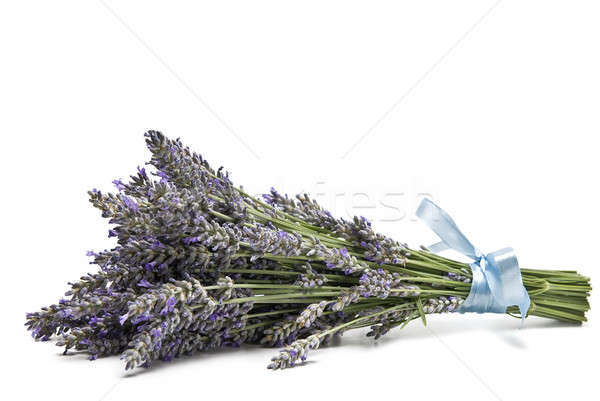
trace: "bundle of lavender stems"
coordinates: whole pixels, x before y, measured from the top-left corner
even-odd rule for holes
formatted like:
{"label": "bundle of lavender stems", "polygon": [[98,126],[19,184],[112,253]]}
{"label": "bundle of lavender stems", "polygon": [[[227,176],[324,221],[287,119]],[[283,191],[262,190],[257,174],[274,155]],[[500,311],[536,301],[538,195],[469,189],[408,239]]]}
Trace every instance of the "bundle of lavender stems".
{"label": "bundle of lavender stems", "polygon": [[[156,130],[145,133],[152,172],[140,167],[127,183],[115,179],[117,193],[89,192],[90,201],[110,223],[109,237],[115,237],[118,245],[110,250],[89,253],[99,270],[69,284],[70,288],[59,302],[27,315],[26,324],[35,339],[44,341],[58,335],[58,346],[88,353],[90,359],[115,354],[120,355],[127,370],[138,366],[149,367],[154,360],[168,360],[195,352],[245,344],[260,344],[282,348],[267,367],[274,369],[291,367],[304,361],[310,351],[351,329],[370,327],[367,336],[377,338],[416,319],[426,322],[426,315],[455,312],[470,292],[472,275],[469,265],[439,256],[425,249],[414,249],[374,231],[367,219],[355,217],[352,221],[336,218],[303,193],[294,199],[280,195],[274,188],[260,199],[235,186],[222,168],[215,170],[199,155],[191,151],[178,140],[171,140]],[[527,316],[537,316],[581,324],[589,307],[587,298],[591,289],[589,279],[573,271],[521,269],[522,280],[532,302]],[[517,306],[507,308],[507,314],[520,318]]]}

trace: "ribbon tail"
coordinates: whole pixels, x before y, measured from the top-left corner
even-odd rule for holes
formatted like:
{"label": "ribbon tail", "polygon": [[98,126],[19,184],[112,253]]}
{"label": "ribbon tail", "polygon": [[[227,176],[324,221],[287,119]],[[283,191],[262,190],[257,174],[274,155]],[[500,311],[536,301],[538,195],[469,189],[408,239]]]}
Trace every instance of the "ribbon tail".
{"label": "ribbon tail", "polygon": [[531,304],[530,298],[523,284],[521,273],[517,257],[512,248],[505,248],[498,251],[486,255],[487,265],[485,273],[488,284],[495,298],[506,307],[515,305],[519,307],[522,320],[524,320]]}

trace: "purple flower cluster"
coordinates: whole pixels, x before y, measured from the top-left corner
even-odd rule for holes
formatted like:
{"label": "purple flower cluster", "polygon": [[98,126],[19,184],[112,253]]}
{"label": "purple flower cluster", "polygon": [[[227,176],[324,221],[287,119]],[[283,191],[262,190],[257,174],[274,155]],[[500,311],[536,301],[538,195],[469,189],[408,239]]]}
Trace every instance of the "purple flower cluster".
{"label": "purple flower cluster", "polygon": [[326,276],[317,272],[313,269],[309,263],[305,263],[303,266],[306,272],[299,274],[298,279],[293,283],[299,286],[309,289],[320,287],[328,281]]}
{"label": "purple flower cluster", "polygon": [[423,307],[424,312],[429,314],[436,313],[450,313],[455,311],[460,305],[464,299],[460,297],[450,296],[440,296],[440,297],[428,299]]}
{"label": "purple flower cluster", "polygon": [[317,349],[320,345],[320,339],[318,335],[312,335],[305,339],[297,340],[282,350],[280,352],[277,356],[272,358],[272,362],[268,366],[269,369],[282,369],[295,366],[297,363],[305,361],[307,358],[309,351]]}
{"label": "purple flower cluster", "polygon": [[369,221],[364,217],[356,217],[351,221],[334,218],[331,213],[324,209],[306,194],[297,195],[296,200],[279,194],[273,187],[269,193],[262,196],[268,204],[275,206],[289,214],[309,223],[331,231],[335,235],[346,239],[361,250],[366,260],[375,262],[379,264],[390,263],[394,264],[403,263],[410,254],[408,247],[393,240],[373,230]]}
{"label": "purple flower cluster", "polygon": [[[108,236],[117,238],[119,244],[111,250],[87,253],[101,270],[70,284],[71,288],[60,302],[27,315],[27,325],[35,339],[45,340],[59,334],[58,345],[88,352],[91,360],[106,355],[121,353],[127,368],[142,365],[147,366],[155,359],[171,359],[183,353],[216,345],[239,344],[241,338],[255,335],[256,329],[244,335],[245,317],[252,308],[253,302],[233,302],[238,298],[252,297],[251,289],[234,288],[234,281],[219,272],[228,267],[239,249],[242,231],[238,225],[244,218],[244,209],[232,204],[241,202],[225,174],[213,171],[205,161],[182,146],[179,141],[171,141],[158,132],[149,131],[146,135],[157,179],[152,179],[143,167],[129,181],[113,180],[117,194],[90,191],[90,201],[112,225]],[[231,218],[215,217],[226,211]]]}

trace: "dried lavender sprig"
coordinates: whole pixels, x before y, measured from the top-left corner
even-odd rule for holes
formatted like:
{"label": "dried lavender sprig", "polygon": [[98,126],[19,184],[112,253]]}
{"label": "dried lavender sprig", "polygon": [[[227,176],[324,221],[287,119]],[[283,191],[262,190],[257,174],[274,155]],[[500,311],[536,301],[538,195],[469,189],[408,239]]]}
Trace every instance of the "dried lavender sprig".
{"label": "dried lavender sprig", "polygon": [[312,267],[309,263],[306,263],[301,266],[304,268],[305,272],[299,275],[297,279],[293,284],[299,285],[305,288],[311,288],[320,287],[329,281],[327,277],[314,271]]}
{"label": "dried lavender sprig", "polygon": [[283,369],[295,366],[299,362],[305,362],[309,351],[319,348],[320,343],[320,339],[335,332],[342,330],[346,327],[353,325],[385,313],[392,312],[396,310],[404,309],[406,305],[398,305],[365,316],[361,316],[348,322],[342,324],[328,330],[312,335],[305,339],[297,340],[285,348],[276,356],[271,359],[271,363],[267,367],[270,369]]}

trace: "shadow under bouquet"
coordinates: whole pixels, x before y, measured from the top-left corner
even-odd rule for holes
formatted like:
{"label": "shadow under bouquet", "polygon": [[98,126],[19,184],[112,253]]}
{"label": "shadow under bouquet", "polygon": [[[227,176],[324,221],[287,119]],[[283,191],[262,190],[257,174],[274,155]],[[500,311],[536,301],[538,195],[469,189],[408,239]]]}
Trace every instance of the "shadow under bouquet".
{"label": "shadow under bouquet", "polygon": [[63,300],[26,316],[26,325],[35,339],[46,340],[58,335],[57,345],[89,353],[90,359],[119,353],[127,369],[150,366],[153,360],[168,360],[199,351],[243,344],[260,344],[282,348],[267,367],[274,369],[291,367],[304,361],[310,351],[351,329],[370,327],[367,335],[376,339],[419,318],[425,324],[427,314],[473,311],[506,313],[516,317],[537,316],[580,324],[586,320],[590,280],[574,271],[520,269],[510,250],[482,256],[456,228],[453,221],[431,202],[425,201],[420,208],[425,220],[443,240],[441,244],[458,250],[475,260],[471,265],[437,255],[438,247],[414,249],[374,231],[367,219],[355,217],[352,222],[334,217],[305,194],[292,199],[271,190],[259,200],[233,184],[223,169],[214,170],[201,156],[189,150],[178,140],[172,140],[157,131],[145,133],[152,173],[141,167],[129,182],[114,181],[117,193],[90,192],[90,201],[110,222],[109,236],[117,239],[117,247],[89,255],[100,269],[72,283]]}

